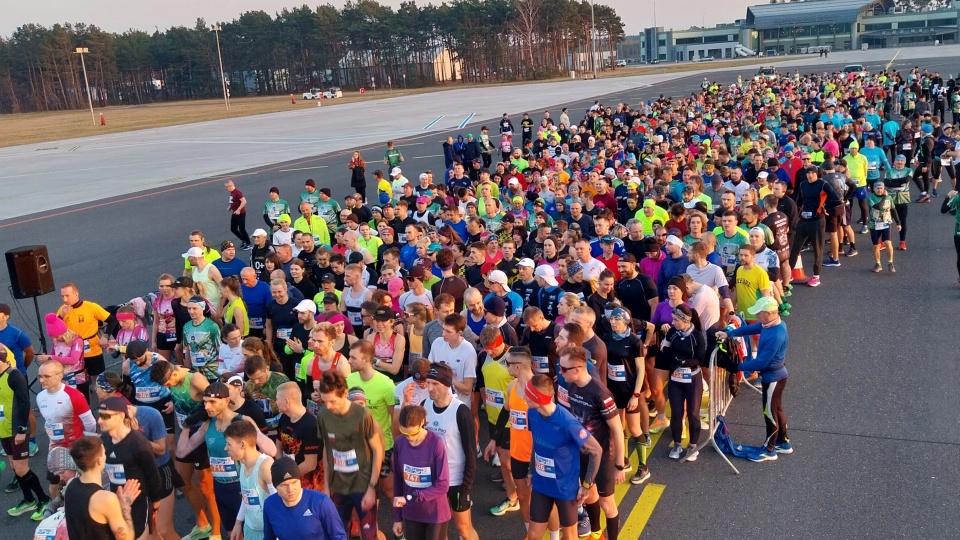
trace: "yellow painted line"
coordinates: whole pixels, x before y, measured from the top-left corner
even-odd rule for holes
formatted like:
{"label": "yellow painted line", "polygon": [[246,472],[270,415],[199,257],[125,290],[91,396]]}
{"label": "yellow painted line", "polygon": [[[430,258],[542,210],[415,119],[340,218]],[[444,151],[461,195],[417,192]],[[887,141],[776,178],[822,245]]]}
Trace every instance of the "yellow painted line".
{"label": "yellow painted line", "polygon": [[903,49],[898,49],[894,56],[891,59],[885,67],[885,70],[888,70],[902,50]]}
{"label": "yellow painted line", "polygon": [[644,489],[638,501],[630,513],[629,518],[621,525],[620,535],[625,538],[640,538],[642,533],[666,487],[665,485],[659,484],[648,484]]}

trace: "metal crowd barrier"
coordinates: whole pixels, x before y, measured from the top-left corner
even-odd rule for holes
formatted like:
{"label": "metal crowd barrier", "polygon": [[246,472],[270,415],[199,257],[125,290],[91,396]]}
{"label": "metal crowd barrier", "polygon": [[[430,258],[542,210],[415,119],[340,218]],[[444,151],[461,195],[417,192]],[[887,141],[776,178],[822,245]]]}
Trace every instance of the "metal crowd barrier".
{"label": "metal crowd barrier", "polygon": [[[739,471],[724,453],[719,448],[714,437],[718,427],[717,418],[722,415],[726,415],[727,410],[733,399],[727,380],[730,372],[716,365],[716,357],[719,349],[715,348],[710,357],[707,369],[709,394],[708,401],[708,437],[711,445],[735,473],[739,475]],[[750,384],[743,385],[744,378],[738,375],[738,383],[761,394],[761,390]]]}

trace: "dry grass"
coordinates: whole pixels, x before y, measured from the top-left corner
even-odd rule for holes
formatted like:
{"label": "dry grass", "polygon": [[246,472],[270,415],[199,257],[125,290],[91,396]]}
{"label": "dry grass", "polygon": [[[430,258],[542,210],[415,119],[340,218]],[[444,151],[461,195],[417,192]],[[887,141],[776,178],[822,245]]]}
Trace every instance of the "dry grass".
{"label": "dry grass", "polygon": [[[139,106],[120,106],[95,109],[97,124],[92,123],[89,110],[66,111],[5,115],[0,120],[0,147],[4,147],[113,133],[237,117],[288,111],[294,108],[315,107],[316,101],[303,101],[298,96],[296,105],[291,104],[289,96],[263,96],[232,99],[230,111],[226,110],[222,100],[204,100],[164,103]],[[749,58],[736,60],[716,61],[701,64],[683,63],[621,68],[614,71],[602,71],[598,78],[620,77],[656,73],[698,71],[700,67],[709,69],[768,63],[776,59]],[[355,102],[479,86],[454,83],[449,85],[406,90],[379,90],[362,94],[358,92],[345,92],[343,98],[323,101],[323,107]],[[104,126],[98,125],[101,112],[108,123]],[[527,84],[547,81],[529,81],[510,84]]]}

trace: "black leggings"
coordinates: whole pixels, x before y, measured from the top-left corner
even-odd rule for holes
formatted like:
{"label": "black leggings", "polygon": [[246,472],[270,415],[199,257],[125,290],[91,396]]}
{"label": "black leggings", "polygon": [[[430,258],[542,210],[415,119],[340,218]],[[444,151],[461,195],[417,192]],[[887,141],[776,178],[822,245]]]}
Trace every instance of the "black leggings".
{"label": "black leggings", "polygon": [[684,412],[688,423],[690,444],[699,444],[701,425],[699,414],[703,391],[703,383],[702,374],[699,370],[693,377],[690,383],[679,383],[671,380],[668,385],[668,396],[671,409],[670,427],[674,443],[680,445],[682,436]]}
{"label": "black leggings", "polygon": [[957,255],[957,266],[958,276],[960,276],[960,234],[954,234],[954,240],[955,248]]}
{"label": "black leggings", "polygon": [[796,235],[792,243],[790,253],[790,267],[795,268],[802,248],[807,241],[810,241],[813,248],[814,255],[813,276],[820,276],[825,238],[825,219],[821,218],[813,220],[799,220],[796,227]]}
{"label": "black leggings", "polygon": [[921,171],[922,167],[918,167],[914,172],[913,177],[914,182],[920,190],[922,195],[927,194],[930,188],[930,171],[925,173]]}
{"label": "black leggings", "polygon": [[766,431],[766,440],[765,445],[768,450],[773,450],[775,444],[781,444],[789,442],[787,430],[787,418],[782,406],[782,395],[787,383],[787,377],[782,380],[770,383],[762,383],[762,408]]}
{"label": "black leggings", "polygon": [[411,540],[447,540],[448,522],[440,523],[426,523],[415,521],[403,520],[404,534],[404,538]]}
{"label": "black leggings", "polygon": [[899,240],[905,242],[907,238],[907,220],[909,204],[907,203],[902,203],[900,204],[895,204],[894,207],[897,213],[900,220],[900,224],[901,228],[899,232]]}
{"label": "black leggings", "polygon": [[250,238],[245,228],[245,223],[246,213],[240,214],[231,214],[230,227],[231,232],[245,245],[250,245]]}

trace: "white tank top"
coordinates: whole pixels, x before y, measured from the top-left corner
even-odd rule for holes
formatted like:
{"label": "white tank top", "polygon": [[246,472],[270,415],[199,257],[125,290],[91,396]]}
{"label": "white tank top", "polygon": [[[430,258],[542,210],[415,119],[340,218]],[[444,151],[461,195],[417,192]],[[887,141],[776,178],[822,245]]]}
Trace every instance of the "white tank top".
{"label": "white tank top", "polygon": [[465,455],[461,440],[461,436],[457,422],[456,415],[463,402],[456,398],[452,398],[451,404],[441,413],[437,413],[432,400],[428,399],[423,403],[427,413],[426,428],[443,438],[447,453],[449,472],[449,485],[453,487],[462,485],[465,462]]}
{"label": "white tank top", "polygon": [[343,291],[344,304],[346,308],[349,321],[352,326],[362,326],[361,310],[361,306],[365,300],[367,288],[360,288],[361,293],[358,297],[351,294],[355,289],[350,286]]}
{"label": "white tank top", "polygon": [[212,266],[211,264],[207,264],[202,271],[195,268],[192,271],[192,278],[194,282],[198,282],[203,284],[204,292],[204,296],[211,304],[216,309],[219,305],[221,295],[218,284],[213,281],[209,276],[209,270]]}
{"label": "white tank top", "polygon": [[245,506],[245,517],[244,525],[255,531],[263,531],[263,506],[265,499],[271,494],[259,486],[259,471],[263,461],[268,457],[262,453],[250,471],[245,470],[243,464],[238,462],[240,469],[239,479],[242,498],[242,502]]}

